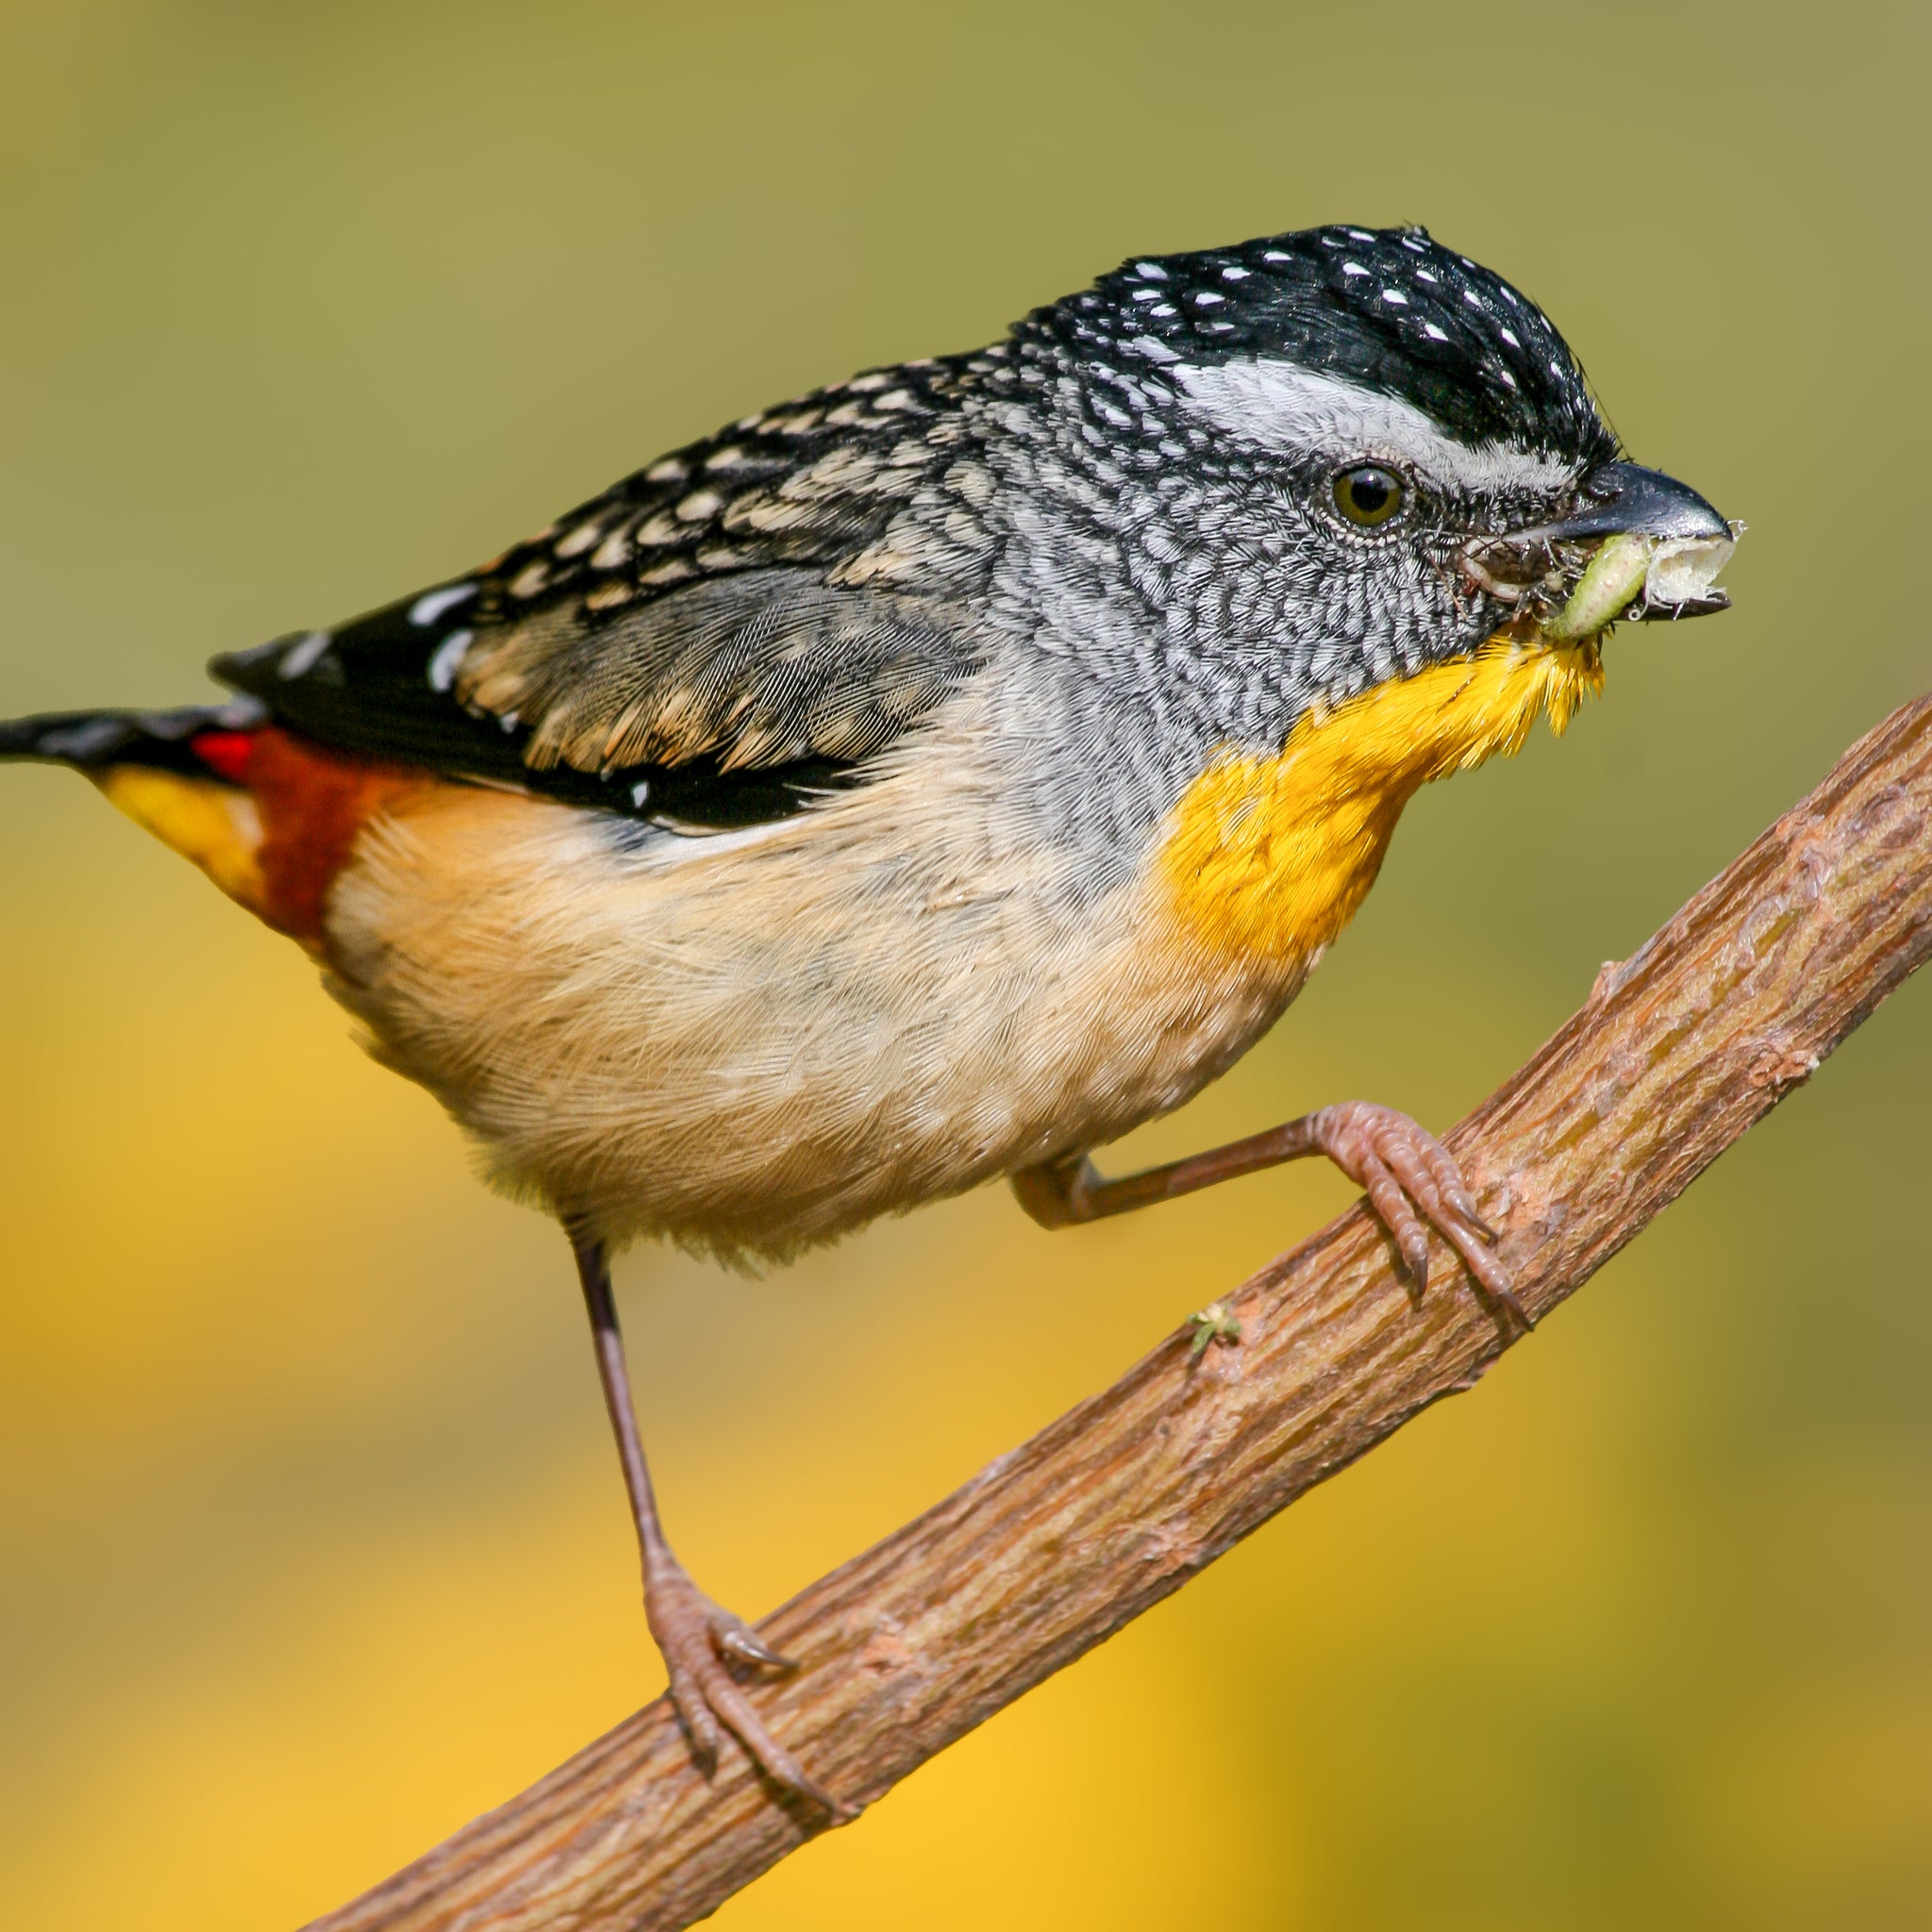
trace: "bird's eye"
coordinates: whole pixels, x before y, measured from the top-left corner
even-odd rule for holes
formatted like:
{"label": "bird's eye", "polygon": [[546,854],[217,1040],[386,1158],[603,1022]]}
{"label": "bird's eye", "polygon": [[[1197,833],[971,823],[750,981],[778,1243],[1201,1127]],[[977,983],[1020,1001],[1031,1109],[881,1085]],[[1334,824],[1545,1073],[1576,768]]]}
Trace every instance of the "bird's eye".
{"label": "bird's eye", "polygon": [[1341,472],[1335,476],[1332,487],[1336,508],[1348,522],[1361,527],[1374,527],[1388,524],[1400,512],[1407,495],[1400,478],[1389,470],[1375,465],[1360,465]]}

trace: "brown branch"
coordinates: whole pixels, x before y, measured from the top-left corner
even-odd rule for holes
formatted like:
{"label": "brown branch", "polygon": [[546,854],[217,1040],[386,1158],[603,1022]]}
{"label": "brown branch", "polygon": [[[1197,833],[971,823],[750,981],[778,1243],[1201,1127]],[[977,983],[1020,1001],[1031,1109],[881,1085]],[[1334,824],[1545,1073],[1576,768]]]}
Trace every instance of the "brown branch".
{"label": "brown branch", "polygon": [[[1193,1352],[1188,1329],[916,1521],[806,1591],[759,1626],[778,1648],[807,1662],[795,1678],[757,1693],[777,1734],[841,1796],[864,1803],[1170,1592],[1301,1493],[1353,1460],[1434,1400],[1473,1385],[1508,1341],[1439,1245],[1431,1290],[1418,1306],[1396,1278],[1386,1241],[1358,1208],[1224,1298],[1242,1339]],[[1932,949],[1932,696],[1904,708],[1849,751],[1826,779],[1627,961],[1604,969],[1586,1007],[1450,1139],[1531,1309],[1541,1315],[1572,1292],[1837,1045]],[[818,1821],[775,1803],[735,1752],[709,1786],[697,1773],[662,1699],[311,1932],[480,1932],[684,1926],[713,1909],[804,1840]]]}

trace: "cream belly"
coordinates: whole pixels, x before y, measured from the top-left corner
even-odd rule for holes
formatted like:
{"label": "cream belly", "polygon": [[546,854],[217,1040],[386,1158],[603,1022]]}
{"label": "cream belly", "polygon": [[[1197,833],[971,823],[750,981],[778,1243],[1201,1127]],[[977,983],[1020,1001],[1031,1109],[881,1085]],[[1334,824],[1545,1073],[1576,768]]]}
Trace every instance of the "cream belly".
{"label": "cream belly", "polygon": [[778,1255],[1061,1152],[1103,1142],[1187,1098],[1253,1044],[1298,990],[1305,963],[1203,948],[1187,936],[1157,874],[1073,911],[1052,851],[954,787],[938,813],[929,772],[897,774],[780,824],[704,840],[654,834],[627,847],[600,815],[475,788],[435,785],[370,824],[331,894],[326,927],[337,995],[367,1024],[378,1057],[431,1090],[484,1145],[491,1179],[620,1241],[651,1232],[726,1254]]}

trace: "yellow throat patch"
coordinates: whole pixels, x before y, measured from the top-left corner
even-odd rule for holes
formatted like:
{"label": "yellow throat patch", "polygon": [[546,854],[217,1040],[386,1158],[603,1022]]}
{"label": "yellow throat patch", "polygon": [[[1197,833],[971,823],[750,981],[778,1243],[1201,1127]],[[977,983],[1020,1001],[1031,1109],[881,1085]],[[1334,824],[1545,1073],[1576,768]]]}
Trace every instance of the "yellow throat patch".
{"label": "yellow throat patch", "polygon": [[1547,709],[1553,731],[1560,736],[1585,693],[1600,691],[1603,673],[1593,640],[1574,646],[1496,640],[1467,657],[1381,685],[1336,708],[1300,718],[1278,757],[1225,756],[1191,785],[1174,808],[1159,862],[1180,921],[1194,937],[1216,949],[1290,962],[1306,958],[1339,936],[1374,883],[1403,807],[1422,784],[1520,750],[1539,714]]}

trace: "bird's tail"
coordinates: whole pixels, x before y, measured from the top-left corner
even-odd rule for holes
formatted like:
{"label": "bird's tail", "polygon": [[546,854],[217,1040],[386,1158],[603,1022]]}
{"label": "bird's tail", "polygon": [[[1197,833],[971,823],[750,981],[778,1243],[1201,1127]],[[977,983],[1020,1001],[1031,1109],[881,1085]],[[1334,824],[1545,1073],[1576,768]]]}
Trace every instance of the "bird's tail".
{"label": "bird's tail", "polygon": [[149,711],[100,710],[44,714],[17,720],[0,720],[0,758],[36,760],[69,765],[91,774],[127,765],[203,778],[221,775],[196,750],[197,741],[208,734],[247,733],[266,723],[262,708],[250,702]]}
{"label": "bird's tail", "polygon": [[39,760],[77,768],[122,812],[201,868],[225,892],[276,928],[312,946],[320,945],[325,895],[365,818],[413,784],[413,775],[343,760],[271,724],[259,705],[243,702],[157,711],[96,711],[51,714],[0,723],[0,758]]}

